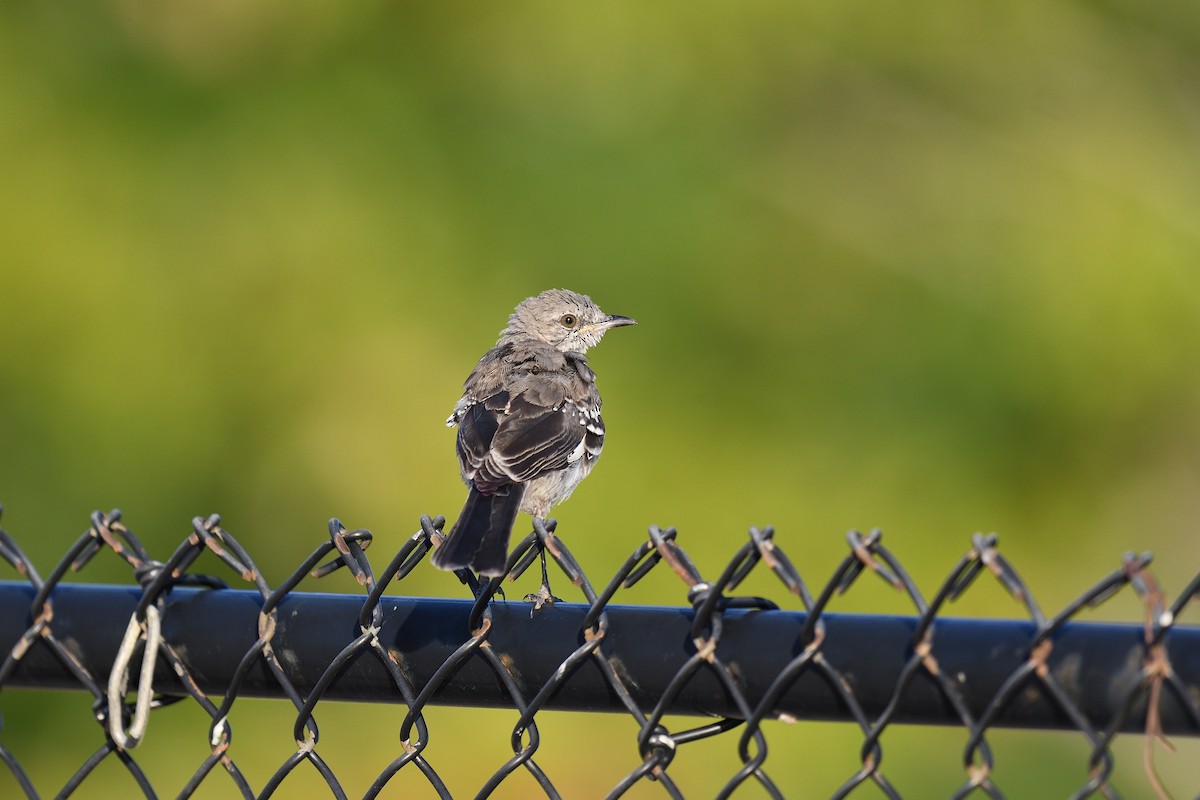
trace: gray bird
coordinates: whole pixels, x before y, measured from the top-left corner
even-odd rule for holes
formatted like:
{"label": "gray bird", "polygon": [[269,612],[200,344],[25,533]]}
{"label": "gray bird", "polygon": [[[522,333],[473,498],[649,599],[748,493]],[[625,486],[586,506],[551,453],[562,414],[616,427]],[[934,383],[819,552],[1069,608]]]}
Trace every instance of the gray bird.
{"label": "gray bird", "polygon": [[480,360],[464,383],[464,391],[446,425],[458,427],[456,447],[462,478],[469,488],[468,498],[450,533],[431,558],[435,566],[448,571],[468,567],[485,576],[504,575],[510,535],[518,509],[544,520],[551,507],[566,499],[592,468],[602,449],[605,435],[600,396],[584,353],[614,327],[637,324],[632,318],[605,314],[587,296],[563,289],[552,289],[522,301],[511,315],[496,344]]}

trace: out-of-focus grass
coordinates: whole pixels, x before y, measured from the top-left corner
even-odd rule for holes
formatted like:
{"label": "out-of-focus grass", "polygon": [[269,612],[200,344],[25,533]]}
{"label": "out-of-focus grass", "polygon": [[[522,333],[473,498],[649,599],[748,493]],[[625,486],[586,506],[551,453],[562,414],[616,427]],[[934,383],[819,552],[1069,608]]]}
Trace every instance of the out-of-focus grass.
{"label": "out-of-focus grass", "polygon": [[[726,9],[542,6],[393,8],[378,4],[150,4],[130,0],[85,9],[10,3],[0,13],[0,443],[4,523],[46,572],[96,509],[118,506],[155,555],[164,556],[188,533],[190,516],[218,511],[275,583],[322,539],[329,515],[376,531],[379,561],[414,530],[419,513],[455,514],[462,498],[445,418],[461,381],[519,299],[553,285],[574,288],[642,324],[609,337],[595,353],[611,434],[603,464],[559,515],[562,533],[595,580],[604,581],[653,523],[671,524],[706,575],[720,571],[751,524],[776,524],[780,543],[814,584],[823,581],[843,554],[842,531],[880,526],[923,588],[932,593],[976,530],[994,531],[1046,608],[1057,609],[1117,564],[1124,550],[1153,550],[1167,591],[1178,590],[1200,565],[1197,485],[1200,208],[1196,74],[1200,29],[1193,9],[1057,2],[1033,8],[798,8],[766,1]],[[81,698],[5,692],[3,741],[26,763],[55,763],[65,733],[95,742]],[[804,784],[832,788],[852,767],[853,731],[800,724],[772,756],[772,769],[793,759]],[[1084,757],[1069,737],[1006,734],[1020,763],[1002,786],[1072,785]],[[917,745],[888,769],[914,795],[950,786],[961,739],[947,732],[947,752]],[[543,746],[560,748],[577,797],[609,784],[563,744],[610,726],[619,743],[633,740],[622,720],[562,718]],[[378,737],[325,736],[321,747],[357,747],[382,765],[397,751],[372,707],[331,708],[321,716],[374,720]],[[287,729],[264,704],[244,721],[236,749],[253,760]],[[438,712],[434,735],[472,743],[482,726],[464,712]],[[981,586],[960,605],[961,613],[1017,614],[999,589]],[[403,591],[458,596],[453,577],[418,569]],[[667,577],[630,593],[629,601],[681,603],[681,587]],[[870,611],[893,601],[882,588],[858,587],[837,608]],[[162,716],[153,733],[203,743],[201,728]],[[1147,794],[1132,752],[1120,758],[1127,797]],[[85,579],[128,580],[124,566],[101,557]],[[45,724],[45,708],[78,714],[79,723]],[[1099,613],[1137,619],[1128,598]]]}

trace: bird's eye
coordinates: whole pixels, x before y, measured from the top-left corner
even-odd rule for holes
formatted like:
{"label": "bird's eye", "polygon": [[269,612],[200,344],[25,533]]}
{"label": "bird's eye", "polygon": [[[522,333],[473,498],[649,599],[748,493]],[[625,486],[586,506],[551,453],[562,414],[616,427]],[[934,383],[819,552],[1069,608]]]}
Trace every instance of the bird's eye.
{"label": "bird's eye", "polygon": [[574,328],[578,321],[576,316],[572,314],[564,314],[560,319],[560,323],[567,328]]}

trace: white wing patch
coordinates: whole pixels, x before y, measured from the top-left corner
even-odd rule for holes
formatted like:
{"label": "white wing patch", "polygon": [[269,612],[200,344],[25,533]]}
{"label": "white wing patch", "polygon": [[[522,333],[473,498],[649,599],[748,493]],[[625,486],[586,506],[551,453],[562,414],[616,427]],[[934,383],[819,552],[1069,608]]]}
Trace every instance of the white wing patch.
{"label": "white wing patch", "polygon": [[597,447],[593,453],[593,448],[588,445],[589,434],[600,437],[604,437],[605,431],[601,417],[597,411],[571,401],[565,401],[560,410],[564,413],[574,413],[575,417],[583,431],[578,446],[568,455],[568,463],[574,463],[586,456],[588,461],[592,460],[600,453]]}
{"label": "white wing patch", "polygon": [[461,421],[466,411],[479,401],[474,395],[466,395],[457,403],[452,413],[447,419],[445,423],[447,427],[454,427]]}

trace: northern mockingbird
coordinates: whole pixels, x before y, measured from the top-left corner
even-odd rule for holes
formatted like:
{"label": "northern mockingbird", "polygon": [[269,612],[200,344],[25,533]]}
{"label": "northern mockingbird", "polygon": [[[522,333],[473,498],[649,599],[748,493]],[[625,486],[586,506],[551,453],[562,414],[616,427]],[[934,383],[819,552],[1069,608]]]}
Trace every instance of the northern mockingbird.
{"label": "northern mockingbird", "polygon": [[605,435],[600,396],[584,353],[611,328],[636,324],[631,318],[605,314],[585,295],[554,288],[522,301],[511,315],[496,344],[481,358],[464,383],[464,392],[446,423],[458,427],[456,447],[462,478],[469,488],[468,500],[448,536],[431,557],[434,564],[445,571],[469,567],[484,576],[504,575],[510,535],[518,509],[544,520],[551,507],[566,499],[592,468],[602,449]]}

